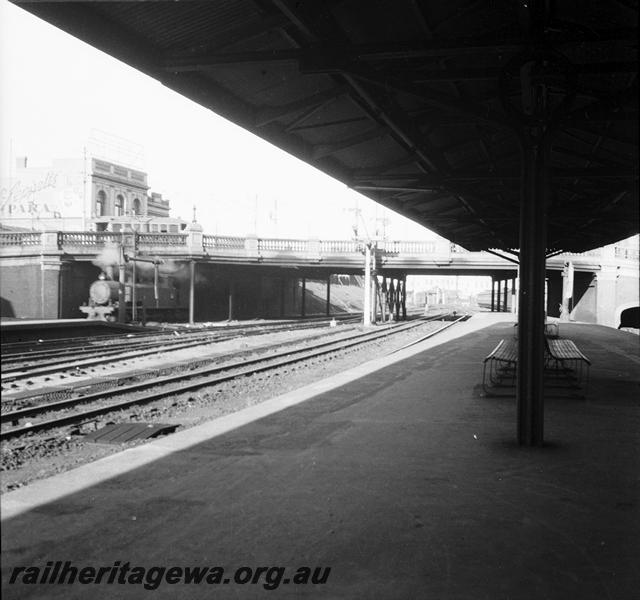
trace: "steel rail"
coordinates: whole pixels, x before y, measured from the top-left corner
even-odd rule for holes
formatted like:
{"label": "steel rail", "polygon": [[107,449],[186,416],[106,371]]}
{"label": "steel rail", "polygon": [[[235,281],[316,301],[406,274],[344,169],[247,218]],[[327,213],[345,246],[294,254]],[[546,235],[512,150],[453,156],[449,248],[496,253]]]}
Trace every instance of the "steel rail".
{"label": "steel rail", "polygon": [[392,354],[400,351],[417,344],[423,341],[432,337],[450,327],[469,318],[469,315],[466,314],[448,323],[442,327],[434,331],[429,333],[424,336],[405,345],[393,351],[388,354]]}
{"label": "steel rail", "polygon": [[[380,331],[360,333],[343,340],[324,342],[313,347],[280,352],[266,357],[238,361],[215,367],[206,367],[178,375],[172,375],[134,384],[105,392],[101,392],[39,406],[22,409],[0,415],[0,422],[15,422],[26,417],[72,407],[84,403],[105,399],[113,396],[140,391],[156,386],[179,382],[181,387],[152,392],[138,398],[123,401],[57,418],[45,420],[0,432],[0,441],[32,432],[78,422],[135,405],[145,404],[169,396],[201,388],[310,359],[365,343],[422,325],[430,320],[423,319]],[[186,384],[184,380],[208,376],[206,379]],[[233,373],[219,374],[234,369],[240,369]]]}

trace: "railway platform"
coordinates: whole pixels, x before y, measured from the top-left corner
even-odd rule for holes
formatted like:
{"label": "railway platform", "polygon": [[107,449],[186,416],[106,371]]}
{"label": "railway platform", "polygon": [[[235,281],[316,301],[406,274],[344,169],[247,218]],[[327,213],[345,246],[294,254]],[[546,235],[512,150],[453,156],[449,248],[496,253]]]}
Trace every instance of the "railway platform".
{"label": "railway platform", "polygon": [[[560,324],[560,336],[574,340],[592,363],[588,397],[549,396],[545,406],[545,447],[527,448],[516,445],[516,410],[514,398],[487,396],[482,387],[482,360],[502,338],[513,335],[513,320],[509,314],[480,314],[433,339],[326,380],[210,423],[144,445],[3,495],[2,574],[4,598],[358,598],[452,600],[565,600],[569,598],[631,600],[640,588],[640,402],[639,336],[596,325]],[[102,583],[27,583],[26,568],[39,567],[38,578],[68,563],[78,568],[106,569]],[[152,591],[128,577],[139,567],[147,578],[154,567],[173,571],[174,584],[164,578]],[[224,567],[219,584],[211,571],[211,583],[185,583],[186,568]],[[324,583],[295,583],[294,576],[305,566],[326,576]]]}

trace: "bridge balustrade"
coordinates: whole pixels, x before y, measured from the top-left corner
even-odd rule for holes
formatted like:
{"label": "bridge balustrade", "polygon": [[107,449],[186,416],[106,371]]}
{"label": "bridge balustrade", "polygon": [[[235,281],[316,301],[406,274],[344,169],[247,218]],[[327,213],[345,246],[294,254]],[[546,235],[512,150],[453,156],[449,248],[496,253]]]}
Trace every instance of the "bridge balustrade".
{"label": "bridge balustrade", "polygon": [[122,237],[120,233],[110,232],[58,232],[58,247],[62,248],[66,246],[85,247],[102,247],[108,244],[120,244]]}
{"label": "bridge balustrade", "polygon": [[377,243],[378,249],[391,254],[434,254],[436,251],[436,242],[408,241],[398,241],[384,240]]}
{"label": "bridge balustrade", "polygon": [[234,250],[236,249],[240,250],[245,248],[245,237],[223,236],[203,235],[203,247],[207,249]]}
{"label": "bridge balustrade", "polygon": [[156,247],[161,246],[186,246],[187,240],[187,234],[173,233],[137,233],[138,247],[142,247],[145,245]]}
{"label": "bridge balustrade", "polygon": [[258,251],[274,251],[281,252],[285,251],[292,252],[300,252],[304,253],[308,251],[308,240],[292,239],[272,239],[258,238]]}
{"label": "bridge balustrade", "polygon": [[600,257],[602,254],[601,248],[580,253],[576,253],[566,252],[557,256],[561,257]]}
{"label": "bridge balustrade", "polygon": [[362,249],[362,244],[354,240],[327,240],[323,241],[320,241],[320,254],[330,254],[353,253],[360,252]]}
{"label": "bridge balustrade", "polygon": [[41,232],[0,232],[0,246],[37,246],[41,245],[41,239],[42,235]]}

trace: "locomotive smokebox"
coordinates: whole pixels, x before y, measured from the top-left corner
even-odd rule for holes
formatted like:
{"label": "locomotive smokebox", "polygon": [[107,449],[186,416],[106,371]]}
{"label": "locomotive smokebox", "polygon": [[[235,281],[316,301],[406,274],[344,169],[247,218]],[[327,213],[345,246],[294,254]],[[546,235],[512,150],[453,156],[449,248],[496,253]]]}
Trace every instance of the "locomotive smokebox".
{"label": "locomotive smokebox", "polygon": [[108,280],[97,280],[90,285],[89,293],[90,301],[97,305],[104,305],[118,300],[119,286],[119,282]]}

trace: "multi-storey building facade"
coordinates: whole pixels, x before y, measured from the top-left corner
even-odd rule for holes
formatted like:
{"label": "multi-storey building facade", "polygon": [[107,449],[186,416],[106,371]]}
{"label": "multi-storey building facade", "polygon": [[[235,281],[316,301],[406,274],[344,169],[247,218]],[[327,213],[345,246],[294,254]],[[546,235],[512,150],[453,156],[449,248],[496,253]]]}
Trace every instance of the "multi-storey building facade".
{"label": "multi-storey building facade", "polygon": [[126,227],[145,232],[177,232],[185,228],[186,223],[178,219],[174,219],[169,216],[170,208],[169,200],[163,198],[161,194],[154,192],[148,194],[147,173],[102,160],[92,159],[91,178],[92,191],[91,228],[100,231],[110,230],[117,232]]}

